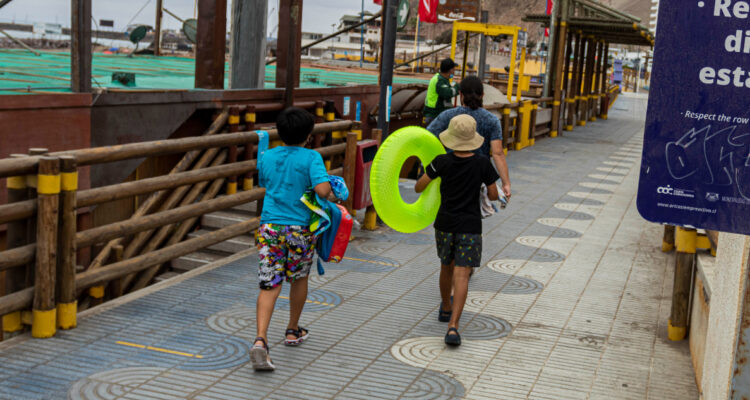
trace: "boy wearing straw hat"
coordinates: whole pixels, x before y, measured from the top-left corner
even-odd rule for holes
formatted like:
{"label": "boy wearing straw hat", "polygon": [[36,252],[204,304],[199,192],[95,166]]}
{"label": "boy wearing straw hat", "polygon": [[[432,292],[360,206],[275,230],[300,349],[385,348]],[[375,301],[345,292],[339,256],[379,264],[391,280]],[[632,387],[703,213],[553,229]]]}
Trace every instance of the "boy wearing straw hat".
{"label": "boy wearing straw hat", "polygon": [[462,343],[458,330],[460,317],[467,297],[469,277],[472,269],[480,266],[482,242],[482,221],[479,199],[480,189],[483,183],[487,186],[490,200],[498,200],[499,195],[496,182],[500,177],[488,158],[476,155],[474,151],[482,146],[484,139],[476,130],[476,122],[473,117],[463,114],[451,119],[448,128],[439,135],[441,143],[453,152],[436,157],[425,169],[425,173],[416,183],[415,191],[421,193],[433,179],[441,178],[441,204],[434,224],[437,252],[441,262],[441,270],[439,284],[442,301],[439,310],[438,320],[449,323],[445,339],[446,345],[457,346]]}

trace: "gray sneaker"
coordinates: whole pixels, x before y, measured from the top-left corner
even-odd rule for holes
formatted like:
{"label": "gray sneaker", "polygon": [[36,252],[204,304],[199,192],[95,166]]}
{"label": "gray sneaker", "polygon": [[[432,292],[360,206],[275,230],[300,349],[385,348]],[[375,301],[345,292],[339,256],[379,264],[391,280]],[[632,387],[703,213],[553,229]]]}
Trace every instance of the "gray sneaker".
{"label": "gray sneaker", "polygon": [[264,344],[260,345],[253,345],[250,351],[250,357],[254,370],[259,371],[273,371],[275,368],[272,362],[269,354],[269,350],[265,338],[258,337],[255,341],[256,342],[260,341]]}

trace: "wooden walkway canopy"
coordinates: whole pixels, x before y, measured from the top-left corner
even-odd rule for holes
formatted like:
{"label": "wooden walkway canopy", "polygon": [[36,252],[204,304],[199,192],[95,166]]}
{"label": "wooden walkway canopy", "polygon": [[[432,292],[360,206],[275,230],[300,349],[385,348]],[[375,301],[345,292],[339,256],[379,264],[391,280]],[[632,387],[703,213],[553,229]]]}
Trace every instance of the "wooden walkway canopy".
{"label": "wooden walkway canopy", "polygon": [[[525,15],[524,21],[540,23],[544,27],[550,28],[552,45],[550,49],[552,60],[550,87],[554,97],[553,106],[553,115],[558,116],[562,110],[562,119],[554,118],[551,129],[556,135],[562,120],[566,131],[571,131],[575,125],[585,125],[587,121],[595,121],[598,117],[606,119],[611,89],[608,84],[608,66],[607,62],[610,44],[635,45],[652,47],[654,43],[654,36],[647,28],[640,24],[639,18],[592,0],[561,0],[555,4],[554,16],[534,14]],[[563,99],[566,106],[561,110]]]}

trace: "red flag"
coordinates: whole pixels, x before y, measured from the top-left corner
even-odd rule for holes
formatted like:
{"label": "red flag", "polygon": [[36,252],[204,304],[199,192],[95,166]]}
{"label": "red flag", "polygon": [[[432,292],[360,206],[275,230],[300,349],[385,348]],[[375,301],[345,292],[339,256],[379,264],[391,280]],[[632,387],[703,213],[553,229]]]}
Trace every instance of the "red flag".
{"label": "red flag", "polygon": [[419,0],[419,18],[421,22],[432,23],[438,23],[438,18],[437,9],[439,0]]}
{"label": "red flag", "polygon": [[[546,11],[546,15],[551,15],[551,14],[553,7],[553,0],[547,0]],[[545,37],[549,37],[549,28],[545,28]]]}
{"label": "red flag", "polygon": [[382,0],[373,0],[374,4],[381,5],[382,5]]}

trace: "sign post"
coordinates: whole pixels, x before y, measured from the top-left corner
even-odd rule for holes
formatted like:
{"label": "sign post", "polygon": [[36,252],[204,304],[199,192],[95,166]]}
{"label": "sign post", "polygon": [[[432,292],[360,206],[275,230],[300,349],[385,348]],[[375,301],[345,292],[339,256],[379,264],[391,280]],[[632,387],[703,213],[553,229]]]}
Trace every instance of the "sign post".
{"label": "sign post", "polygon": [[671,28],[661,30],[655,48],[637,205],[641,215],[649,221],[691,228],[701,228],[750,235],[750,110],[747,100],[750,90],[750,35],[746,34],[748,11],[746,2],[726,0],[702,0],[686,3],[680,0],[661,0],[658,15],[658,26]]}

